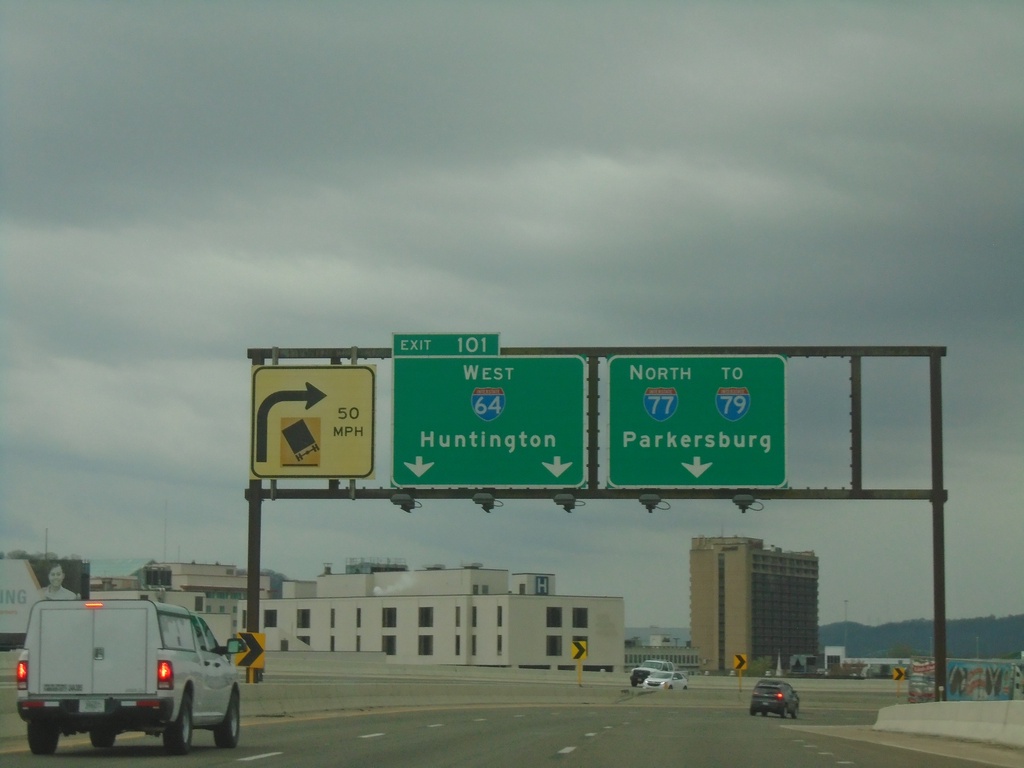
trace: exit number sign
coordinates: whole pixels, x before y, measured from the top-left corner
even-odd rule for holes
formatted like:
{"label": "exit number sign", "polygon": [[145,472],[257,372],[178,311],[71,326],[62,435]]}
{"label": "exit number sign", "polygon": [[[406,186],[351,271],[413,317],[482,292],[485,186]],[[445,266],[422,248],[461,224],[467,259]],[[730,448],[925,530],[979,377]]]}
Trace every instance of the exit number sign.
{"label": "exit number sign", "polygon": [[394,333],[393,339],[392,357],[444,356],[449,357],[478,356],[491,356],[500,354],[499,333],[453,334]]}

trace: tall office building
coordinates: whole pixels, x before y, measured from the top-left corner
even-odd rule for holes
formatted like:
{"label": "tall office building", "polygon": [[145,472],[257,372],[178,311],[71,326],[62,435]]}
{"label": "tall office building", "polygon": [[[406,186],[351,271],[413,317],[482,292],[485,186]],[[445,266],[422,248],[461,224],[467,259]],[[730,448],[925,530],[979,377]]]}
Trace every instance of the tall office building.
{"label": "tall office building", "polygon": [[699,537],[692,539],[690,558],[690,622],[692,642],[701,652],[702,669],[724,670],[733,669],[735,654],[746,654],[749,662],[760,657],[781,658],[783,667],[789,669],[792,656],[816,656],[818,651],[818,557],[812,552],[786,552],[776,547],[765,548],[763,540],[739,537]]}

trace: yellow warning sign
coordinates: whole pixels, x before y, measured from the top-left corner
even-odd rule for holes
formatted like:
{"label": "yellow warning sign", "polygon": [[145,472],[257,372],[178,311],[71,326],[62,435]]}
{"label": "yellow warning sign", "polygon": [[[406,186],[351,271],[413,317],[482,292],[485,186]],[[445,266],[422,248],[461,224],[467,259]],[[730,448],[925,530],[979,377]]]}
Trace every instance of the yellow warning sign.
{"label": "yellow warning sign", "polygon": [[372,478],[374,474],[375,366],[272,366],[254,366],[252,371],[251,460],[250,473],[253,478],[302,477],[339,478]]}

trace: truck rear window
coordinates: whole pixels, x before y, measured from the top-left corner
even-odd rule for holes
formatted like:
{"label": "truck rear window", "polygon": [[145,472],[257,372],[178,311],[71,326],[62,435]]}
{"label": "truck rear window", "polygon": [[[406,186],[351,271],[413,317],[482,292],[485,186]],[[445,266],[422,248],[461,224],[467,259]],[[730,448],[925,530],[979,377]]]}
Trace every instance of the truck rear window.
{"label": "truck rear window", "polygon": [[178,650],[194,650],[195,646],[191,629],[191,623],[187,617],[159,613],[159,622],[163,648]]}

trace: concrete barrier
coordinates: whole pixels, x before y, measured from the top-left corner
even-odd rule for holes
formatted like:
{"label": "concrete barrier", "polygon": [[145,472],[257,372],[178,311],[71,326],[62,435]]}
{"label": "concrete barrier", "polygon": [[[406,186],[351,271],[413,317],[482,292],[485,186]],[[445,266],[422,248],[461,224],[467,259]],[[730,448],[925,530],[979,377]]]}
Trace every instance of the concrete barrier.
{"label": "concrete barrier", "polygon": [[422,707],[517,704],[587,705],[613,702],[624,694],[607,688],[593,688],[563,685],[491,683],[479,682],[464,684],[429,684],[407,685],[399,681],[373,684],[317,684],[303,685],[266,683],[245,687],[242,703],[242,716],[285,716],[318,712],[403,707]]}
{"label": "concrete barrier", "polygon": [[907,704],[887,707],[880,711],[873,730],[972,740],[1014,747],[1024,747],[1024,700],[998,702],[950,702]]}

